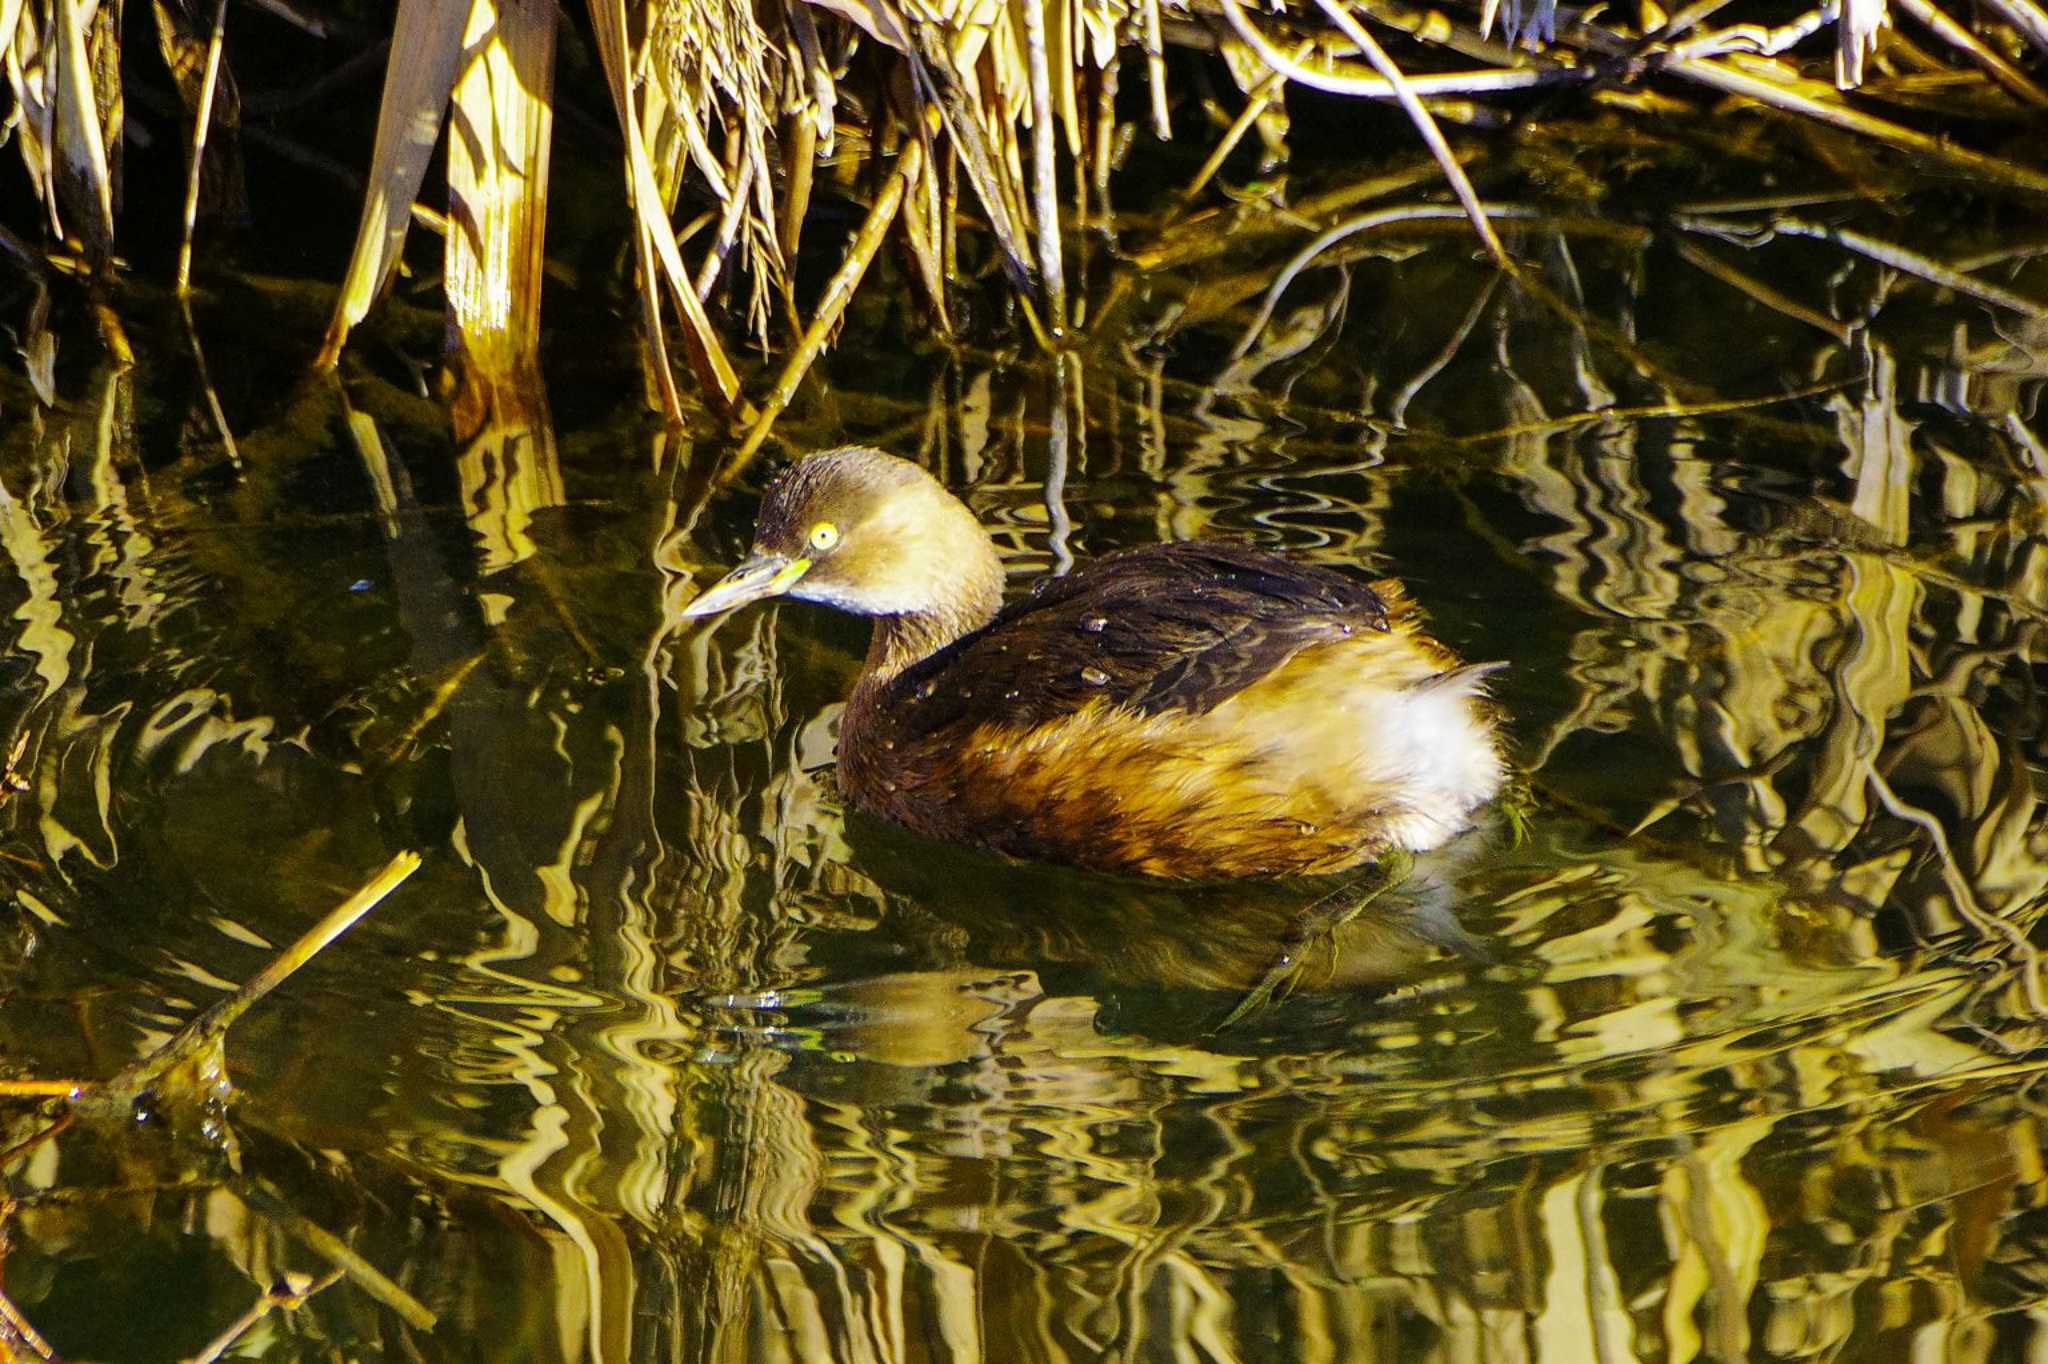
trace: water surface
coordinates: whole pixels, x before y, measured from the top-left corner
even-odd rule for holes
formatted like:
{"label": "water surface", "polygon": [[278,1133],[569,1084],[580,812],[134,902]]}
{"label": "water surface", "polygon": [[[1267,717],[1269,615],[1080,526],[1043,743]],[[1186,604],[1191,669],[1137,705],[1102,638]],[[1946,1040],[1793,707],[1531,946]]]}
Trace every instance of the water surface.
{"label": "water surface", "polygon": [[[340,1280],[241,1337],[245,1356],[301,1360],[1370,1360],[2015,1357],[2038,1349],[2048,1255],[2038,1078],[2044,993],[2032,940],[2048,890],[2041,627],[2048,604],[2041,323],[1804,237],[1765,244],[1670,229],[1668,215],[1722,186],[1677,180],[1521,228],[1524,284],[1498,281],[1453,224],[1359,237],[1306,267],[1259,322],[1262,295],[1310,233],[1246,207],[1226,250],[1133,259],[1151,222],[1078,252],[1096,328],[1063,362],[984,338],[947,343],[877,288],[754,470],[714,486],[731,444],[713,425],[666,433],[639,418],[628,327],[588,302],[563,304],[550,422],[496,428],[460,449],[405,364],[432,355],[433,327],[403,309],[333,383],[298,380],[279,337],[317,337],[324,296],[256,278],[217,281],[196,313],[238,449],[222,447],[175,311],[136,294],[137,368],[97,360],[88,329],[65,337],[54,409],[9,376],[0,448],[3,737],[27,736],[0,817],[4,1073],[12,1079],[108,1078],[243,980],[401,848],[425,855],[413,880],[231,1030],[224,1106],[182,1097],[38,1138],[58,1109],[10,1099],[6,1295],[66,1359],[167,1360],[196,1353],[288,1273]],[[1017,588],[1076,557],[1155,540],[1226,534],[1364,573],[1397,572],[1466,656],[1509,662],[1498,688],[1532,795],[1524,837],[1496,822],[1312,953],[1292,995],[1219,1028],[1317,888],[1136,886],[937,848],[841,808],[829,777],[834,715],[864,646],[861,624],[797,604],[693,623],[676,611],[744,547],[760,477],[791,451],[861,438],[924,461],[995,528]],[[1930,224],[1950,190],[1902,183],[1881,204],[1820,209],[2048,300],[2048,270],[1996,213]]]}

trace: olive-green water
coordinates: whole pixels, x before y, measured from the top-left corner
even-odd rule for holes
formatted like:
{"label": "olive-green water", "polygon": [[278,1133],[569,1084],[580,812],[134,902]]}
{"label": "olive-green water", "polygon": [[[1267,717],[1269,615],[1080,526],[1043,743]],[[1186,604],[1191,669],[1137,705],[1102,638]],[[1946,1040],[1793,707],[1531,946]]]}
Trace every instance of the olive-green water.
{"label": "olive-green water", "polygon": [[[22,741],[0,809],[0,1064],[6,1080],[107,1080],[224,996],[403,849],[421,870],[228,1030],[225,1092],[169,1079],[112,1108],[5,1097],[5,1298],[68,1361],[192,1357],[280,1286],[326,1285],[240,1332],[238,1356],[282,1360],[786,1361],[2017,1359],[2048,1350],[2043,983],[2033,941],[2048,893],[2044,323],[1821,239],[1674,229],[1718,189],[1684,176],[1635,204],[1543,209],[1513,236],[1528,279],[1498,281],[1455,222],[1364,231],[1304,265],[1260,324],[1260,298],[1324,219],[1243,214],[1149,271],[1089,237],[1074,272],[1093,330],[1059,366],[1028,345],[945,344],[885,274],[754,470],[714,488],[732,444],[713,427],[667,434],[641,418],[629,308],[563,304],[550,343],[550,416],[457,446],[407,364],[434,358],[437,324],[412,312],[359,344],[339,384],[297,379],[327,302],[318,287],[222,278],[195,313],[238,454],[222,446],[176,312],[141,294],[124,303],[139,363],[114,368],[82,312],[59,334],[53,407],[15,369],[0,392],[0,748]],[[796,604],[705,625],[677,611],[743,548],[761,475],[793,450],[856,438],[923,460],[996,528],[1017,589],[1073,557],[1156,540],[1223,534],[1406,582],[1450,643],[1491,660],[1530,797],[1523,834],[1498,819],[1308,951],[1290,992],[1222,1027],[1321,887],[1148,888],[942,849],[843,810],[829,778],[834,715],[864,643],[860,623]],[[2020,298],[2048,299],[2036,219],[1897,180],[1884,201],[1780,209],[1928,253]]]}

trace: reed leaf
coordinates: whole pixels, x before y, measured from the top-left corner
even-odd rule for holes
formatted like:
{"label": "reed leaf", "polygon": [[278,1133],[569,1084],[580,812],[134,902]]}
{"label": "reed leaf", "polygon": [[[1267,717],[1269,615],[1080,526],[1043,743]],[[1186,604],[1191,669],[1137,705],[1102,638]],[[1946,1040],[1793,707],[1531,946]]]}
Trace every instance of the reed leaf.
{"label": "reed leaf", "polygon": [[56,26],[54,111],[56,137],[51,171],[57,196],[92,256],[97,259],[112,253],[114,230],[114,190],[107,135],[119,136],[119,121],[103,130],[86,25],[98,23],[98,16],[87,12],[86,0],[56,0],[51,12]]}
{"label": "reed leaf", "polygon": [[382,97],[370,173],[355,244],[316,367],[331,370],[352,328],[361,322],[398,267],[412,209],[443,122],[472,12],[471,8],[422,0],[400,0]]}
{"label": "reed leaf", "polygon": [[453,85],[448,156],[449,232],[444,275],[459,380],[454,408],[456,439],[465,441],[492,419],[528,426],[541,390],[537,370],[545,217],[553,124],[556,12],[551,0],[475,0],[463,46],[474,55]]}

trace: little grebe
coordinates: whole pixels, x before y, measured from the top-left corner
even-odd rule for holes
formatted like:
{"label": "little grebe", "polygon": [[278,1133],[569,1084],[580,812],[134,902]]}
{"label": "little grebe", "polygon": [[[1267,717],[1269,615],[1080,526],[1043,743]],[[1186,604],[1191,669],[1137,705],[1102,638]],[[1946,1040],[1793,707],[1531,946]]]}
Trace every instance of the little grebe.
{"label": "little grebe", "polygon": [[1360,866],[1393,851],[1426,851],[1457,835],[1501,788],[1506,771],[1481,679],[1494,665],[1467,666],[1427,633],[1396,582],[1366,583],[1229,542],[1203,541],[1146,546],[1085,563],[1004,609],[1002,567],[991,539],[969,510],[917,465],[866,447],[811,454],[778,476],[763,497],[751,558],[684,609],[693,618],[781,594],[875,617],[869,654],[840,721],[838,783],[851,803],[933,837],[1107,871],[1182,879],[1319,874]]}

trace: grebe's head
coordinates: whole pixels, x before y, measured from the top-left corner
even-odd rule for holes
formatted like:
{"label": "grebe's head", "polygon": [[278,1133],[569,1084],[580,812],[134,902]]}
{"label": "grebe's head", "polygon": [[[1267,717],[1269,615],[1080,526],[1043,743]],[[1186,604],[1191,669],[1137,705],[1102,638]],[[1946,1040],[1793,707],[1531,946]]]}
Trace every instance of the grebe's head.
{"label": "grebe's head", "polygon": [[708,615],[769,597],[785,595],[871,616],[937,616],[970,618],[975,625],[993,614],[1000,602],[1002,573],[992,542],[970,511],[918,465],[869,447],[847,447],[806,456],[776,477],[763,495],[750,557],[682,611],[687,618]]}

